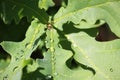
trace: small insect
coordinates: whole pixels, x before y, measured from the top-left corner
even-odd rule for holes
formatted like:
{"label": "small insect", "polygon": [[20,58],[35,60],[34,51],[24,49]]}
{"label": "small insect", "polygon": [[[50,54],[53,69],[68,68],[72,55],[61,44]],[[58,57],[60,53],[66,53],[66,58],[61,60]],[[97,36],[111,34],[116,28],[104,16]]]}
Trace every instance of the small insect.
{"label": "small insect", "polygon": [[47,24],[47,29],[50,30],[52,29],[52,24],[50,23]]}

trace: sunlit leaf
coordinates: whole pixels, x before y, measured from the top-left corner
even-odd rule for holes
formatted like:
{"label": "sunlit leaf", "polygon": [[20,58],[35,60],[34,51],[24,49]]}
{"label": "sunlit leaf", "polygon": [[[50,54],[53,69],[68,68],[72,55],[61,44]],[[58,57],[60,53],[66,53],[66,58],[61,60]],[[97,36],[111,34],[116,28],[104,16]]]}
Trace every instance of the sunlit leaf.
{"label": "sunlit leaf", "polygon": [[[42,43],[41,38],[42,34],[43,36],[45,26],[38,21],[39,20],[34,20],[31,24],[26,34],[26,38],[21,42],[17,42],[5,41],[1,43],[1,45],[5,51],[7,51],[11,56],[11,61],[9,65],[6,69],[2,75],[0,75],[0,79],[2,80],[4,78],[11,80],[13,80],[15,77],[15,80],[20,80],[20,79],[22,75],[22,68],[28,64],[32,62],[28,60],[29,59],[31,54],[38,46],[39,45]],[[26,61],[27,60],[27,63]],[[20,77],[17,77],[18,76]]]}
{"label": "sunlit leaf", "polygon": [[101,80],[99,79],[106,80],[118,80],[120,79],[119,75],[120,71],[118,69],[120,68],[119,59],[120,55],[119,54],[120,46],[119,48],[120,43],[119,45],[120,40],[116,40],[107,42],[101,42],[103,43],[96,41],[94,37],[91,37],[87,34],[83,32],[80,32],[76,34],[71,34],[67,35],[68,40],[72,42],[72,48],[75,52],[75,53],[74,57],[76,61],[89,67],[93,68],[96,72],[96,73],[93,78],[96,80]]}
{"label": "sunlit leaf", "polygon": [[54,4],[52,0],[39,0],[39,6],[40,8],[44,8],[46,10],[50,7],[54,6]]}
{"label": "sunlit leaf", "polygon": [[[62,29],[62,25],[67,22],[70,21],[68,22],[72,21],[74,24],[78,24],[81,25],[80,23],[82,22],[80,21],[86,22],[86,24],[96,25],[97,26],[88,26],[88,28],[97,27],[100,25],[97,25],[96,24],[97,20],[104,20],[107,24],[108,22],[108,24],[113,32],[116,33],[117,37],[118,36],[120,35],[119,30],[118,28],[120,27],[120,23],[119,22],[120,18],[119,13],[120,15],[119,9],[120,11],[120,0],[91,0],[93,1],[87,0],[80,0],[72,1],[74,0],[69,0],[68,2],[68,6],[65,8],[62,7],[55,16],[54,19],[55,26],[60,29]],[[84,26],[79,26],[81,29],[81,27],[84,28]],[[101,24],[100,22],[99,24]]]}

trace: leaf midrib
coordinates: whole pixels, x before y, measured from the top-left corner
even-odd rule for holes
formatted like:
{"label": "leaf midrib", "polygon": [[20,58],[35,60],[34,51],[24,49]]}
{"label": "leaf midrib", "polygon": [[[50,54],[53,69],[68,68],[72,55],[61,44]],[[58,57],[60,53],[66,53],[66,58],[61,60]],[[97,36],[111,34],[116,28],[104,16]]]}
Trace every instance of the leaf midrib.
{"label": "leaf midrib", "polygon": [[[107,80],[112,80],[110,79],[111,78],[99,69],[100,68],[95,65],[95,63],[90,59],[86,52],[81,48],[72,39],[70,39],[70,37],[67,35],[66,36],[69,39],[69,41],[71,41],[72,42],[72,45],[76,45],[75,48],[77,48],[81,53],[90,65],[92,65],[92,67],[94,67],[95,70],[97,70],[103,77],[106,78]],[[74,47],[74,46],[73,47]]]}

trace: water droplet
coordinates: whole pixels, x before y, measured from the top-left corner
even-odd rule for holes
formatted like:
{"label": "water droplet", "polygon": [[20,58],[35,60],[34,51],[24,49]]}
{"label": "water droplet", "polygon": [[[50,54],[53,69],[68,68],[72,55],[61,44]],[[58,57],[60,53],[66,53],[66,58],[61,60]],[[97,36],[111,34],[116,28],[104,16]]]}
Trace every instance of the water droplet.
{"label": "water droplet", "polygon": [[54,75],[57,76],[59,74],[55,72]]}
{"label": "water droplet", "polygon": [[47,80],[52,79],[52,76],[50,75],[48,75],[44,78]]}
{"label": "water droplet", "polygon": [[55,49],[52,47],[50,47],[51,52],[55,52]]}
{"label": "water droplet", "polygon": [[18,57],[14,59],[17,61],[20,59]]}
{"label": "water droplet", "polygon": [[113,72],[113,70],[114,69],[110,68],[110,71]]}
{"label": "water droplet", "polygon": [[13,68],[13,72],[19,67],[17,66]]}
{"label": "water droplet", "polygon": [[55,41],[53,40],[52,38],[50,41],[51,43]]}
{"label": "water droplet", "polygon": [[8,74],[4,76],[3,79],[4,80],[8,80]]}
{"label": "water droplet", "polygon": [[47,39],[45,42],[46,43],[48,43]]}
{"label": "water droplet", "polygon": [[26,43],[25,46],[25,48],[28,48],[32,45],[30,43]]}
{"label": "water droplet", "polygon": [[75,47],[77,47],[77,45],[75,44],[72,45]]}

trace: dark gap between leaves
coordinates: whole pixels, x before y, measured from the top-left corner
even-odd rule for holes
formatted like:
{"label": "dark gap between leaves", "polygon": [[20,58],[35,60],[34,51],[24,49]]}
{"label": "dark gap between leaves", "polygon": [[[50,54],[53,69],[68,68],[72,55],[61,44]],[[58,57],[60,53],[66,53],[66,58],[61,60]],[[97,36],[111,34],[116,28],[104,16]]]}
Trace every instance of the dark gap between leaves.
{"label": "dark gap between leaves", "polygon": [[80,64],[79,62],[79,64],[82,68],[86,70],[90,70],[95,76],[96,72],[93,68],[92,68],[86,65]]}
{"label": "dark gap between leaves", "polygon": [[78,62],[74,59],[72,59],[71,64],[72,64],[74,65],[70,68],[72,69],[76,68],[80,66],[84,69],[87,70],[91,71],[95,76],[96,72],[93,68],[86,65],[82,64]]}
{"label": "dark gap between leaves", "polygon": [[11,58],[10,54],[8,54],[0,45],[0,59],[4,59],[5,60],[9,58],[10,60]]}
{"label": "dark gap between leaves", "polygon": [[0,42],[5,41],[13,41],[17,42],[21,41],[25,38],[25,34],[30,24],[30,23],[27,22],[27,18],[25,17],[24,17],[20,20],[19,24],[16,24],[14,20],[9,24],[5,24],[0,18]]}
{"label": "dark gap between leaves", "polygon": [[102,42],[109,41],[117,39],[119,39],[119,37],[114,34],[109,27],[110,26],[106,23],[102,25],[103,26],[98,27],[98,32],[99,30],[98,34],[95,39],[98,41]]}
{"label": "dark gap between leaves", "polygon": [[[45,46],[44,44],[46,43],[43,44],[38,46],[38,48],[33,52],[32,53],[30,57],[34,59],[38,59],[36,58],[43,59],[44,58],[43,53],[47,51],[48,50]],[[35,42],[35,44],[39,44],[38,43],[41,38],[41,41],[45,41],[46,36],[45,32],[41,37],[40,35],[40,39],[39,37]]]}
{"label": "dark gap between leaves", "polygon": [[55,6],[61,6],[63,2],[66,6],[68,4],[68,0],[53,0],[53,1],[55,4]]}
{"label": "dark gap between leaves", "polygon": [[[82,29],[74,27],[74,23],[70,22],[69,23],[65,23],[63,26],[63,30],[64,34],[66,34],[77,33],[81,31],[85,32],[92,37],[95,37],[95,40],[102,42],[107,41],[116,40],[114,39],[119,39],[119,37],[114,34],[109,27],[107,23],[106,23],[101,26],[97,28],[96,28]],[[95,24],[99,24],[100,22],[98,19]],[[97,33],[98,31],[98,35]]]}
{"label": "dark gap between leaves", "polygon": [[86,22],[88,22],[84,19],[81,19],[81,21]]}
{"label": "dark gap between leaves", "polygon": [[94,23],[96,24],[100,24],[100,20],[98,20]]}
{"label": "dark gap between leaves", "polygon": [[66,38],[64,33],[62,32],[64,31],[61,31],[54,27],[59,35],[59,39],[60,41],[59,42],[60,46],[58,46],[64,48],[62,49],[71,50],[74,54],[74,52],[71,47],[71,42]]}
{"label": "dark gap between leaves", "polygon": [[74,69],[80,66],[79,65],[73,58],[71,58],[67,60],[66,64],[70,69]]}
{"label": "dark gap between leaves", "polygon": [[[4,69],[9,66],[11,59],[11,55],[9,54],[0,46],[0,60],[4,60],[5,62]],[[8,62],[8,60],[9,60],[9,61]],[[2,68],[2,65],[1,66]]]}
{"label": "dark gap between leaves", "polygon": [[[96,37],[97,31],[97,29],[96,28],[84,29],[75,28],[73,23],[72,22],[68,23],[65,23],[63,26],[63,31],[57,30],[59,29],[56,29],[58,33],[60,36],[59,38],[60,40],[59,44],[61,45],[63,49],[69,50],[73,52],[74,55],[74,52],[72,48],[71,47],[72,43],[70,42],[69,41],[64,35],[67,34],[75,33],[79,33],[80,31],[84,31],[85,32],[92,37]],[[74,69],[80,66],[84,69],[92,71],[93,75],[94,74],[96,73],[94,69],[85,65],[81,64],[76,61],[75,62],[75,58],[74,60],[71,56],[71,58],[67,60],[66,64],[70,69]]]}
{"label": "dark gap between leaves", "polygon": [[52,16],[53,16],[57,13],[60,8],[61,8],[63,2],[66,6],[68,4],[68,0],[54,0],[52,1],[56,4],[52,7],[49,7],[47,11],[48,14]]}
{"label": "dark gap between leaves", "polygon": [[[28,73],[27,70],[27,66],[23,68],[23,70],[22,79],[20,80],[54,80],[52,78],[50,79],[45,79],[49,76],[47,75],[45,75],[40,72],[40,70],[44,70],[44,68],[37,68],[35,71],[31,72]],[[32,76],[32,77],[31,78],[31,76]]]}
{"label": "dark gap between leaves", "polygon": [[63,30],[64,34],[68,34],[81,32],[80,31],[80,29],[74,27],[74,23],[71,22],[63,24]]}
{"label": "dark gap between leaves", "polygon": [[53,1],[55,4],[55,6],[61,6],[62,0],[53,0]]}
{"label": "dark gap between leaves", "polygon": [[34,52],[33,51],[30,57],[33,59],[38,59],[36,58],[43,59],[44,57],[42,51],[42,49],[41,51],[38,47]]}
{"label": "dark gap between leaves", "polygon": [[53,0],[53,1],[55,4],[55,6],[51,7],[48,8],[47,13],[52,16],[57,13],[57,12],[61,6],[61,0]]}
{"label": "dark gap between leaves", "polygon": [[69,58],[71,59],[67,60],[66,65],[71,69],[75,69],[79,67],[80,65],[83,69],[88,70],[90,70],[95,76],[96,73],[94,69],[86,65],[81,64],[74,59],[75,58]]}
{"label": "dark gap between leaves", "polygon": [[83,29],[82,29],[74,27],[74,23],[70,22],[69,23],[65,23],[63,26],[63,30],[64,34],[68,34],[77,33],[81,32],[81,31],[86,33],[90,36],[92,37],[96,37],[97,31],[99,31],[95,28]]}
{"label": "dark gap between leaves", "polygon": [[52,16],[55,14],[56,14],[60,7],[58,6],[55,7],[54,5],[53,7],[49,7],[47,11],[48,14]]}

